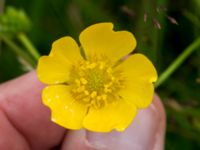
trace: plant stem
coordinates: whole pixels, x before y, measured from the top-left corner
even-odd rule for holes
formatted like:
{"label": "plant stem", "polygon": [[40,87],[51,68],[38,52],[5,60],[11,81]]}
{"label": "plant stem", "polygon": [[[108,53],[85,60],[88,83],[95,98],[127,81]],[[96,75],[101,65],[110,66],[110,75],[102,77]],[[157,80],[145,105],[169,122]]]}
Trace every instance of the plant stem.
{"label": "plant stem", "polygon": [[19,33],[17,36],[18,38],[21,42],[27,49],[32,56],[36,61],[39,59],[40,55],[36,49],[31,42],[24,33]]}
{"label": "plant stem", "polygon": [[190,12],[186,11],[185,10],[184,14],[187,19],[189,19],[192,23],[198,27],[200,27],[200,19],[196,16]]}
{"label": "plant stem", "polygon": [[176,59],[166,70],[162,73],[155,84],[156,89],[158,87],[169,78],[174,71],[183,63],[186,58],[190,56],[190,54],[200,46],[200,38],[197,38],[194,42],[187,47]]}
{"label": "plant stem", "polygon": [[36,66],[36,62],[28,55],[20,48],[11,40],[9,38],[4,35],[0,34],[0,37],[11,49],[12,50],[20,57],[21,57],[28,63],[29,63],[32,68],[34,68]]}

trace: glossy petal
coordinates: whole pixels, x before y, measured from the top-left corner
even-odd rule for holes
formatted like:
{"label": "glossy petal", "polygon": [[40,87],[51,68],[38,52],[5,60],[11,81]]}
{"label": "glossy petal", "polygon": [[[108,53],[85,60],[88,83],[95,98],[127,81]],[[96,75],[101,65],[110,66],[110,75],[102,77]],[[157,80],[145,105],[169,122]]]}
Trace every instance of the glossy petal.
{"label": "glossy petal", "polygon": [[64,83],[64,82],[68,81],[69,77],[70,70],[71,68],[71,64],[68,63],[57,58],[49,56],[42,56],[39,60],[37,68],[37,73],[39,80],[43,82],[43,83],[50,84]]}
{"label": "glossy petal", "polygon": [[100,109],[90,108],[89,112],[85,118],[83,122],[83,126],[87,129],[92,131],[101,132],[108,132],[112,130],[113,129],[115,129],[119,131],[123,131],[132,121],[134,117],[136,114],[136,107],[132,107],[132,106],[127,104],[125,101],[121,100],[116,100],[116,101],[110,104],[109,104],[105,107]]}
{"label": "glossy petal", "polygon": [[82,121],[87,111],[87,107],[76,102],[72,97],[69,92],[69,87],[64,85],[56,85],[54,86],[49,86],[44,89],[42,95],[43,103],[48,106],[51,110],[52,114],[52,121],[66,128],[71,129],[80,129],[82,126]]}
{"label": "glossy petal", "polygon": [[140,54],[136,54],[131,56],[121,64],[118,67],[122,69],[125,80],[125,88],[120,91],[120,95],[129,103],[133,105],[135,105],[139,108],[145,108],[149,105],[151,104],[153,98],[154,88],[152,82],[155,82],[157,79],[157,74],[155,69],[153,65],[144,55]]}
{"label": "glossy petal", "polygon": [[82,58],[80,53],[80,49],[75,40],[72,38],[68,36],[64,37],[63,37],[57,40],[52,44],[52,48],[50,54],[50,56],[53,56],[61,60],[68,61],[68,63],[73,63],[77,61],[77,60],[81,60]]}
{"label": "glossy petal", "polygon": [[104,55],[111,59],[111,60],[116,61],[120,59],[122,57],[130,53],[136,46],[136,41],[132,33],[125,31],[113,31],[113,24],[111,23],[100,23],[88,27],[81,33],[79,38],[82,46],[85,52],[86,52],[86,56],[91,55],[95,55],[99,56],[100,55]]}

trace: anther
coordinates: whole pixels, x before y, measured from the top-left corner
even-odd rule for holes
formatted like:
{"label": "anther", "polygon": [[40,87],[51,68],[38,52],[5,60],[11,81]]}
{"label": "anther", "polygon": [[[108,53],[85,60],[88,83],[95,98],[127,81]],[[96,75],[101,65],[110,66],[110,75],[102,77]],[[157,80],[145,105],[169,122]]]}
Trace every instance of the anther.
{"label": "anther", "polygon": [[92,97],[90,98],[93,98],[97,96],[97,92],[95,91],[93,91],[90,96]]}
{"label": "anther", "polygon": [[112,86],[112,84],[114,83],[110,82],[109,83],[104,85],[104,88],[108,88]]}
{"label": "anther", "polygon": [[104,92],[107,93],[111,93],[113,91],[111,89],[105,88],[104,87]]}
{"label": "anther", "polygon": [[101,96],[97,96],[97,100],[100,100],[101,98]]}
{"label": "anther", "polygon": [[78,91],[79,93],[85,90],[85,86],[81,86],[77,89],[77,93]]}
{"label": "anther", "polygon": [[103,100],[106,100],[107,99],[107,95],[105,94],[104,94],[101,96]]}
{"label": "anther", "polygon": [[89,82],[84,78],[80,78],[81,83],[85,85]]}
{"label": "anther", "polygon": [[94,69],[95,68],[97,64],[95,63],[91,63],[93,64],[90,64],[86,67],[89,69]]}
{"label": "anther", "polygon": [[83,98],[84,103],[85,102],[89,102],[90,100],[90,98],[86,97],[88,98]]}

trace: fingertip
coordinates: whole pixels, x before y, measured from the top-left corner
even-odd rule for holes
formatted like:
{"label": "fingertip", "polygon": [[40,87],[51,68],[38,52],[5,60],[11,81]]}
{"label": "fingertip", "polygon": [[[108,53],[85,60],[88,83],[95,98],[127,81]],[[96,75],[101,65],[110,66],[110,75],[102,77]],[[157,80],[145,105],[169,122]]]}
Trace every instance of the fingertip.
{"label": "fingertip", "polygon": [[155,139],[153,147],[153,150],[163,150],[164,148],[165,143],[165,139],[166,123],[166,115],[163,103],[161,102],[160,97],[156,94],[155,93],[154,100],[154,105],[158,107],[157,108],[159,113],[159,122],[158,120],[159,124],[157,130],[155,134]]}
{"label": "fingertip", "polygon": [[5,114],[0,110],[0,149],[3,150],[21,149],[25,150],[26,149],[28,150],[30,148],[28,144],[26,142],[25,138],[14,128],[13,127],[9,120],[7,118]]}
{"label": "fingertip", "polygon": [[32,149],[46,149],[56,145],[56,144],[60,143],[62,139],[65,132],[65,129],[57,125],[50,121],[50,113],[49,109],[42,104],[41,99],[41,92],[44,86],[37,78],[35,70],[29,73],[0,85],[0,98],[1,100],[0,107],[6,114],[8,118],[12,123],[13,126],[27,139],[30,144]]}
{"label": "fingertip", "polygon": [[[45,85],[41,83],[38,79],[36,75],[36,72],[35,71],[31,71],[19,77],[13,79],[1,84],[0,87],[0,91],[2,91],[2,93],[8,93],[18,91],[19,88],[24,87],[24,88],[26,87],[30,87],[30,86],[39,89],[37,90],[42,90],[42,89]],[[30,93],[26,93],[29,94],[33,94],[31,93],[35,94],[32,92]]]}

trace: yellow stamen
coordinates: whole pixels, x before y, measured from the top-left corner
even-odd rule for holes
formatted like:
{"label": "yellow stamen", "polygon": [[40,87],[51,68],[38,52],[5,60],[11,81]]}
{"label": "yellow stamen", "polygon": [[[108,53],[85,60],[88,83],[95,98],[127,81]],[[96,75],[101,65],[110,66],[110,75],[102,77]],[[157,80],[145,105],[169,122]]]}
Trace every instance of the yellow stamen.
{"label": "yellow stamen", "polygon": [[95,98],[97,96],[97,92],[95,91],[93,91],[90,96],[92,97],[90,98]]}
{"label": "yellow stamen", "polygon": [[89,93],[86,89],[84,92],[85,95],[89,95]]}
{"label": "yellow stamen", "polygon": [[88,69],[92,69],[96,67],[97,64],[95,63],[91,63],[93,64],[89,64],[87,67]]}
{"label": "yellow stamen", "polygon": [[83,85],[84,83],[84,85],[88,83],[88,82],[85,78],[81,78],[80,81]]}
{"label": "yellow stamen", "polygon": [[104,106],[113,101],[113,96],[115,97],[119,97],[118,92],[121,88],[122,87],[124,87],[122,77],[121,79],[121,74],[120,74],[113,69],[107,60],[103,61],[103,59],[98,60],[95,56],[95,59],[93,61],[89,59],[90,60],[80,62],[77,66],[74,67],[76,71],[72,72],[73,73],[72,77],[75,77],[70,80],[74,81],[70,83],[74,83],[76,84],[72,84],[72,94],[75,100],[88,106],[91,107],[98,109]]}

